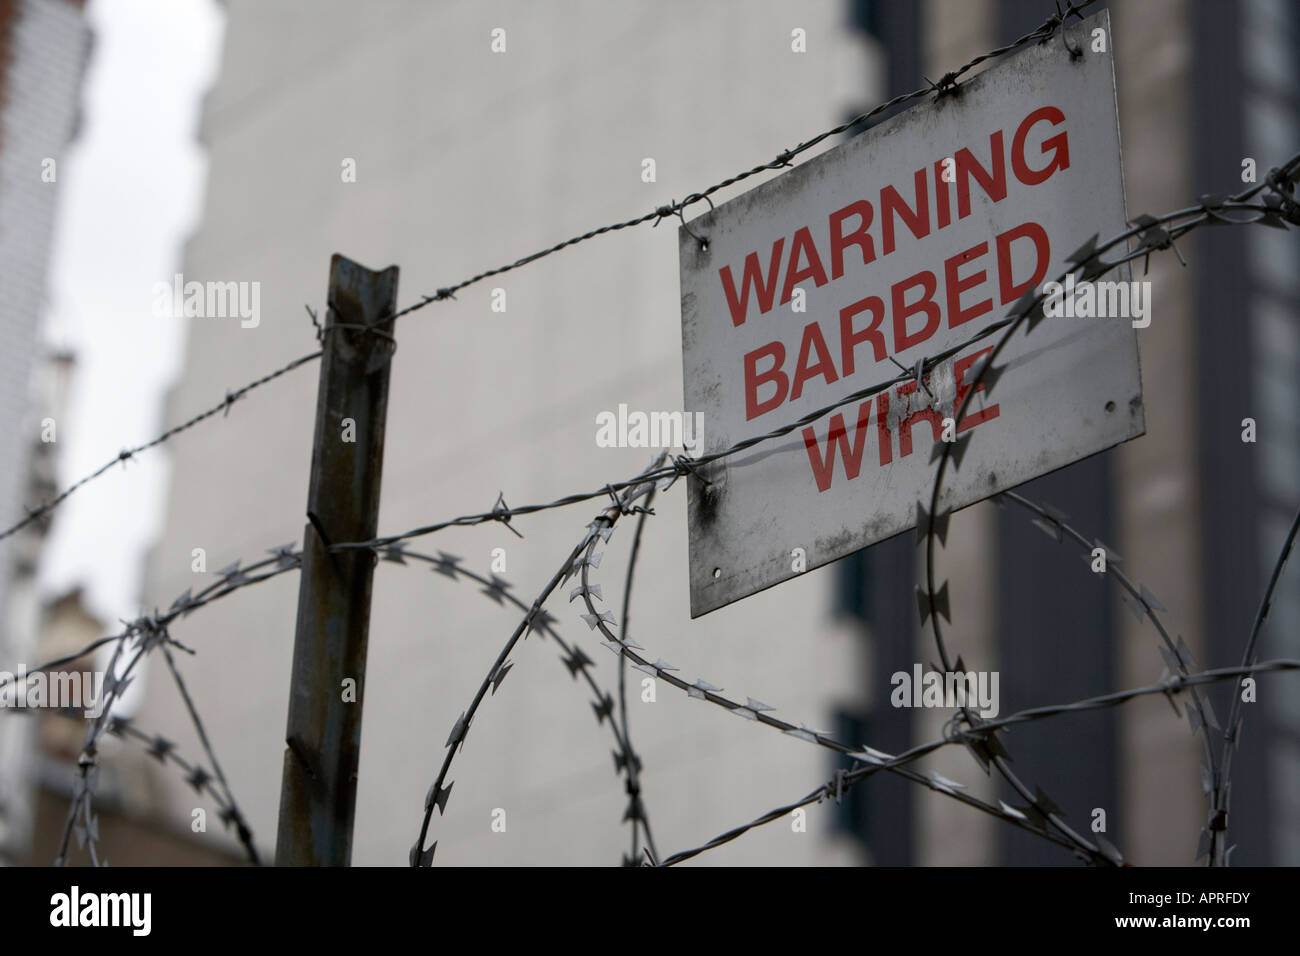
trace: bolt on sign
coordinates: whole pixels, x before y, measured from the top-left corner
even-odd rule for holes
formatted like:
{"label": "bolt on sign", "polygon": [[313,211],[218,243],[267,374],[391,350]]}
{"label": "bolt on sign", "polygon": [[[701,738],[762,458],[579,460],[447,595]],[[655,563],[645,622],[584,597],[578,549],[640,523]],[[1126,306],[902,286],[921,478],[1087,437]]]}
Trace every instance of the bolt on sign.
{"label": "bolt on sign", "polygon": [[[1024,49],[938,98],[933,97],[697,218],[679,230],[685,408],[703,414],[706,454],[790,424],[855,392],[889,380],[1006,316],[1026,292],[1060,276],[1070,255],[1096,233],[1103,239],[1127,229],[1109,18],[1105,11],[1067,28],[1070,51],[1059,35]],[[1027,334],[1021,328],[997,359],[1004,372],[987,396],[979,383],[962,420],[953,420],[980,362],[1004,332],[971,344],[925,374],[709,465],[688,485],[691,614],[701,615],[916,526],[918,500],[930,501],[933,443],[972,436],[958,469],[946,469],[939,510],[958,509],[1144,433],[1145,428],[1134,323],[1112,314],[1107,317],[1048,317]],[[1128,281],[1122,268],[1102,278]]]}

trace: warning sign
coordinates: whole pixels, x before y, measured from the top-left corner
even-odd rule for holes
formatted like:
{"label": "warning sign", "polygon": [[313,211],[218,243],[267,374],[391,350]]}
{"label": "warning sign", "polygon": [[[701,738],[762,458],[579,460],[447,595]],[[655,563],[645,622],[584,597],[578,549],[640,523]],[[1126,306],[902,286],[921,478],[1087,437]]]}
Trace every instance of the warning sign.
{"label": "warning sign", "polygon": [[[1059,40],[1031,46],[961,85],[957,93],[921,104],[703,215],[679,230],[685,409],[701,414],[706,454],[773,431],[963,342],[1006,315],[1026,292],[1060,276],[1069,255],[1096,233],[1104,239],[1126,229],[1118,122],[1108,16],[1105,11],[1069,29],[1070,42],[1084,53],[1075,60]],[[946,473],[942,509],[962,507],[1144,433],[1135,327],[1151,322],[1150,297],[1124,289],[1068,288],[1061,317],[1046,318],[1029,336],[1019,331],[998,358],[1005,371],[988,397],[970,382],[975,364],[990,352],[1001,332],[968,345],[930,372],[707,466],[708,484],[689,482],[691,616],[700,615],[913,527],[918,499],[929,495],[932,444],[974,433],[959,470]],[[1074,297],[1086,294],[1114,308],[1072,309]],[[953,418],[972,386],[976,391],[961,421]],[[1118,286],[1127,270],[1107,275]]]}

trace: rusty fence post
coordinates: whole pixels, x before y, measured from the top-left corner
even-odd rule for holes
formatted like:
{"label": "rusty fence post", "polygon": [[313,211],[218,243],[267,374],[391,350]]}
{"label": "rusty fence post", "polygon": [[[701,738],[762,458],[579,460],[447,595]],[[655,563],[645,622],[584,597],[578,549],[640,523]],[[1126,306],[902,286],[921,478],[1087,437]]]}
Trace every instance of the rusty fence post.
{"label": "rusty fence post", "polygon": [[291,679],[275,861],[280,866],[343,866],[350,865],[360,743],[366,657],[375,554],[368,550],[329,551],[331,543],[373,539],[377,530],[387,400],[394,343],[392,323],[366,331],[395,310],[399,269],[395,266],[376,273],[336,253],[331,259],[328,308],[324,331]]}

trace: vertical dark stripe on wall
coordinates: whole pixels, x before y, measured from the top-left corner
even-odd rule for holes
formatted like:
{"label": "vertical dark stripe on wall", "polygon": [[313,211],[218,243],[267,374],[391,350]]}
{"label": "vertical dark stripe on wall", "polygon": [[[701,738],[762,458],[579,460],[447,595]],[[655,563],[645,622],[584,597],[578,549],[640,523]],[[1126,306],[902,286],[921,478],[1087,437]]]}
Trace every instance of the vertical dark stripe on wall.
{"label": "vertical dark stripe on wall", "polygon": [[[1240,441],[1242,419],[1254,415],[1249,388],[1252,348],[1249,277],[1245,239],[1239,230],[1202,229],[1195,233],[1191,264],[1196,291],[1195,316],[1197,378],[1205,387],[1196,389],[1199,445],[1202,610],[1208,662],[1218,667],[1239,661],[1264,585],[1258,556],[1260,513],[1255,448]],[[1213,0],[1197,0],[1187,8],[1191,21],[1191,157],[1193,195],[1239,190],[1245,146],[1243,115],[1246,94],[1242,65],[1241,14],[1236,5]],[[1265,707],[1248,708],[1241,749],[1234,756],[1230,812],[1233,865],[1266,865],[1272,862],[1268,840],[1269,792],[1264,755],[1269,729]],[[1220,713],[1226,713],[1227,690],[1211,696]],[[1256,157],[1262,179],[1272,158]],[[1221,387],[1232,382],[1242,383],[1242,389]]]}
{"label": "vertical dark stripe on wall", "polygon": [[[1101,575],[1088,574],[1076,551],[1047,537],[1013,504],[997,511],[996,555],[997,607],[995,618],[1002,714],[1041,704],[1077,699],[1102,693],[1117,686],[1116,641],[1113,600]],[[1030,786],[1040,785],[1081,831],[1086,831],[1095,807],[1107,811],[1107,838],[1123,846],[1119,804],[1117,715],[1111,709],[1018,727],[1008,739],[1017,775]],[[1081,530],[1113,542],[1113,487],[1108,455],[1103,453],[1021,486],[1020,491],[1031,499],[1061,508]],[[1000,862],[1011,865],[1072,865],[1075,859],[1060,848],[1006,825],[997,831]],[[1028,32],[1044,22],[1044,5],[1036,0],[997,0],[997,41],[1003,42]],[[1008,787],[1002,798],[1016,806],[1024,801]]]}

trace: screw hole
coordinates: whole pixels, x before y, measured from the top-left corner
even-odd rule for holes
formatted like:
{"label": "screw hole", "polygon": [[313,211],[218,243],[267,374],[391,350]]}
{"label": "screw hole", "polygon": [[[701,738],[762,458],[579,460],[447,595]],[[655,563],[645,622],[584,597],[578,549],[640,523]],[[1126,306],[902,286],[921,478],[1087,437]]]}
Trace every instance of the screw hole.
{"label": "screw hole", "polygon": [[714,568],[712,573],[715,580],[716,579],[720,578],[721,574],[721,568]]}
{"label": "screw hole", "polygon": [[1108,413],[1113,413],[1116,407],[1114,401],[1108,401],[1105,406],[1105,411]]}

